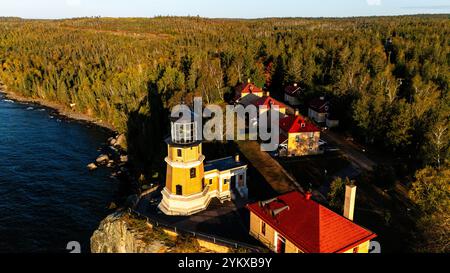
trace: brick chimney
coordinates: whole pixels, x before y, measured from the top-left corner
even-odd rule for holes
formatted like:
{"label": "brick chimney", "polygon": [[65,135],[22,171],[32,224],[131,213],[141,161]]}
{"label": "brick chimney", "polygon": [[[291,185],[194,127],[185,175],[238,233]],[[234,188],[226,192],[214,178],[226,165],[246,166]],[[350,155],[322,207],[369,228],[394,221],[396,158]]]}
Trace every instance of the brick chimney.
{"label": "brick chimney", "polygon": [[240,162],[240,158],[239,154],[236,154],[235,157],[235,162]]}
{"label": "brick chimney", "polygon": [[349,184],[351,185],[346,185],[345,195],[344,212],[344,217],[348,218],[349,220],[353,221],[354,213],[355,202],[356,196],[356,191],[357,187],[355,185]]}

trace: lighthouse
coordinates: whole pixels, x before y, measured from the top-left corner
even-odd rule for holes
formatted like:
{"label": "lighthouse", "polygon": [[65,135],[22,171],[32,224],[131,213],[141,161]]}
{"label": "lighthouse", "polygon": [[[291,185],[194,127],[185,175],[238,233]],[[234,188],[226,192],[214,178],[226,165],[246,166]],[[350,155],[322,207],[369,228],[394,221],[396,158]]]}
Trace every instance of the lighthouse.
{"label": "lighthouse", "polygon": [[213,198],[217,198],[222,202],[229,201],[234,197],[246,198],[248,194],[246,180],[247,165],[240,160],[239,157],[231,157],[205,162],[205,157],[202,153],[202,142],[198,133],[198,125],[195,114],[189,110],[189,114],[185,113],[181,118],[171,118],[171,135],[166,140],[168,156],[165,159],[167,166],[165,186],[161,193],[163,197],[159,207],[162,212],[168,215],[191,215],[206,209]]}

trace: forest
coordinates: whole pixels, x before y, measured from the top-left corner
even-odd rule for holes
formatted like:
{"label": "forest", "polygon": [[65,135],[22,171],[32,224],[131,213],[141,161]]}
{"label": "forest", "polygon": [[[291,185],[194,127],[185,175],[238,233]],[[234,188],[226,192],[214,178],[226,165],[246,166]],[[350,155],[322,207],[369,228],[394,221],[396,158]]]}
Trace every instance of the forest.
{"label": "forest", "polygon": [[[303,89],[303,101],[323,94],[331,99],[343,131],[348,132],[363,144],[375,147],[387,154],[405,159],[408,163],[406,176],[411,173],[412,190],[411,197],[420,206],[431,192],[429,183],[438,180],[443,181],[432,198],[442,198],[446,204],[422,209],[429,214],[442,219],[431,221],[445,227],[444,236],[449,234],[449,145],[450,100],[449,96],[450,32],[449,15],[417,16],[307,19],[297,18],[245,20],[231,19],[208,19],[197,17],[111,18],[80,18],[60,20],[26,20],[18,18],[0,18],[0,81],[7,88],[24,96],[54,101],[78,111],[106,121],[128,136],[130,154],[149,172],[160,167],[164,150],[162,140],[167,131],[167,117],[169,108],[183,100],[189,102],[196,96],[202,96],[205,103],[224,104],[236,85],[249,80],[271,92],[272,97],[282,98],[285,85],[296,83]],[[436,250],[449,247],[448,237],[445,246],[439,245]],[[421,219],[429,227],[429,219]]]}

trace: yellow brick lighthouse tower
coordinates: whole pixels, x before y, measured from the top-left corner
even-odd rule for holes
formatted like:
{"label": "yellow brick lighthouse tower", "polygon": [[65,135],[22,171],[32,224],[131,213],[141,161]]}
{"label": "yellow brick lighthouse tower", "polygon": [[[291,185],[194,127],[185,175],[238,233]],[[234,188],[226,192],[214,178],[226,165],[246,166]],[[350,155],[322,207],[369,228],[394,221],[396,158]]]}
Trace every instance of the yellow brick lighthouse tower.
{"label": "yellow brick lighthouse tower", "polygon": [[247,197],[246,173],[247,165],[242,163],[239,159],[230,157],[204,163],[205,158],[202,154],[202,143],[198,135],[198,125],[196,121],[194,113],[185,114],[180,118],[171,118],[171,135],[166,141],[168,149],[168,155],[165,159],[167,164],[166,183],[162,193],[163,198],[158,208],[164,213],[168,215],[191,215],[206,209],[212,198],[217,198],[222,202],[232,199],[232,191],[234,190],[242,197]]}

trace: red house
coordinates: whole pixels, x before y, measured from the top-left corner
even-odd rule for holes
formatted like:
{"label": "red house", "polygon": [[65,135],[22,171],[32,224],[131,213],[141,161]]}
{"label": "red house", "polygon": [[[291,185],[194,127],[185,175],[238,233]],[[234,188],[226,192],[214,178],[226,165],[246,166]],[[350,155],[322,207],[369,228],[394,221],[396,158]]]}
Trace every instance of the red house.
{"label": "red house", "polygon": [[297,112],[296,115],[291,115],[280,119],[280,150],[279,152],[280,156],[301,156],[321,153],[320,152],[319,146],[320,136],[320,129],[300,115]]}
{"label": "red house", "polygon": [[263,90],[252,83],[251,84],[250,79],[247,83],[243,83],[239,85],[235,88],[235,99],[238,100],[244,97],[249,94],[253,94],[259,97],[262,97],[263,95]]}
{"label": "red house", "polygon": [[280,253],[368,253],[371,240],[376,237],[376,234],[356,224],[350,220],[330,210],[311,199],[311,194],[304,195],[298,192],[291,192],[273,199],[248,205],[247,207],[250,212],[250,234],[275,252]]}
{"label": "red house", "polygon": [[263,113],[268,110],[272,108],[274,106],[278,106],[279,110],[279,111],[281,114],[285,114],[286,112],[287,106],[283,103],[269,96],[264,96],[260,98],[259,98],[255,101],[252,104],[259,108],[260,107],[262,106],[267,108],[267,110],[263,111],[260,110],[259,113]]}

